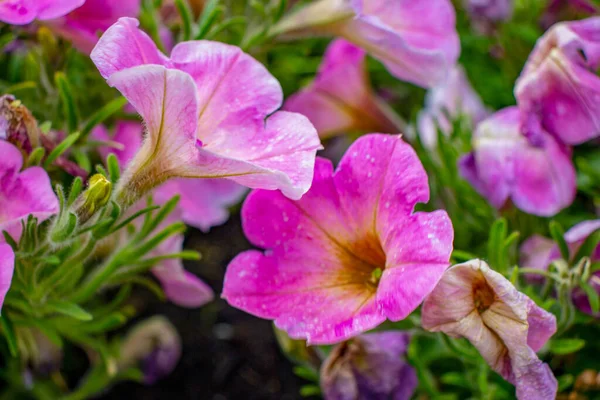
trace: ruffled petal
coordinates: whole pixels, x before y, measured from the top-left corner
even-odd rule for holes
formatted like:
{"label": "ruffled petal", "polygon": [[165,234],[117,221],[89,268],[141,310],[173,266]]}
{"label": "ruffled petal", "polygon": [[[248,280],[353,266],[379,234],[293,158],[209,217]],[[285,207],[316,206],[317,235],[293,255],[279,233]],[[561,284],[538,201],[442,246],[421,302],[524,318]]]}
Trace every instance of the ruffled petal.
{"label": "ruffled petal", "polygon": [[4,243],[0,243],[0,312],[2,307],[5,297],[11,285],[12,278],[14,270],[15,255],[12,249],[9,245]]}

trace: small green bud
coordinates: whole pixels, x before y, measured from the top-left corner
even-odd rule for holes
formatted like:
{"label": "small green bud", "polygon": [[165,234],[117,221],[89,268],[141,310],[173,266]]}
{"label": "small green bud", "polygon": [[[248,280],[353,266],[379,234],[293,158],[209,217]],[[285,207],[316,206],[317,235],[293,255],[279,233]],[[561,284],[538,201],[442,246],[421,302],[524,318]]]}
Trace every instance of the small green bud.
{"label": "small green bud", "polygon": [[87,190],[83,193],[75,203],[75,211],[79,219],[80,224],[83,224],[89,220],[96,212],[107,204],[110,199],[112,192],[112,183],[104,176],[100,174],[95,174],[90,178]]}

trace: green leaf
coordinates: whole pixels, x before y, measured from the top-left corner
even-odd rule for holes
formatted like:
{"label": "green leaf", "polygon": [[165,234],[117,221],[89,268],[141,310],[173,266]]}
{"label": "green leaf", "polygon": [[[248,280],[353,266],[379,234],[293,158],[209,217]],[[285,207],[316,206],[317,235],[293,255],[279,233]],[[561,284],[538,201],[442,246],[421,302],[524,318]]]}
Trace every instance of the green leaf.
{"label": "green leaf", "polygon": [[83,187],[83,181],[81,177],[76,177],[72,183],[67,202],[67,206],[71,206],[77,198],[81,192]]}
{"label": "green leaf", "polygon": [[498,218],[492,225],[489,236],[488,247],[488,259],[492,267],[504,274],[507,266],[505,262],[505,244],[507,232],[507,222],[505,218]]}
{"label": "green leaf", "polygon": [[321,393],[320,387],[317,385],[305,385],[300,388],[300,395],[303,397],[319,396]]}
{"label": "green leaf", "polygon": [[296,366],[293,370],[294,374],[308,381],[319,383],[319,375],[316,371],[305,366]]}
{"label": "green leaf", "polygon": [[76,304],[71,302],[66,301],[54,300],[49,301],[45,304],[46,311],[53,312],[65,315],[81,321],[89,321],[93,319],[93,316],[89,313]]}
{"label": "green leaf", "polygon": [[175,4],[178,11],[181,17],[182,23],[182,41],[189,41],[192,36],[193,25],[194,21],[194,17],[189,5],[187,1],[181,0],[175,0]]}
{"label": "green leaf", "polygon": [[55,83],[58,89],[60,95],[66,122],[67,120],[67,127],[69,132],[73,132],[77,130],[78,124],[78,109],[74,98],[72,89],[66,77],[65,73],[58,71],[55,75]]}
{"label": "green leaf", "polygon": [[554,241],[558,244],[562,258],[565,260],[569,260],[569,251],[568,246],[564,238],[564,230],[560,224],[555,221],[551,221],[549,225],[549,229],[552,237]]}
{"label": "green leaf", "polygon": [[204,38],[219,15],[224,10],[219,5],[219,0],[209,0],[205,5],[198,26],[198,32],[195,37],[195,40],[199,40]]}
{"label": "green leaf", "polygon": [[4,315],[0,315],[0,324],[2,327],[2,331],[7,342],[11,356],[16,357],[19,355],[19,350],[18,346],[17,339],[13,326],[10,320]]}
{"label": "green leaf", "polygon": [[103,123],[114,114],[121,110],[127,103],[127,100],[123,97],[118,97],[105,105],[93,114],[90,117],[81,130],[81,135],[82,139],[87,137],[94,127]]}
{"label": "green leaf", "polygon": [[107,166],[110,180],[112,183],[116,183],[119,179],[120,175],[120,168],[118,160],[115,154],[114,153],[110,153],[107,158]]}
{"label": "green leaf", "polygon": [[42,147],[37,147],[32,151],[27,159],[26,164],[27,167],[40,165],[42,160],[45,155],[45,149]]}
{"label": "green leaf", "polygon": [[558,384],[558,392],[562,392],[566,390],[571,387],[574,382],[574,378],[573,375],[569,374],[565,374],[557,378]]}
{"label": "green leaf", "polygon": [[53,149],[46,159],[44,163],[44,168],[49,168],[55,160],[59,157],[73,145],[78,139],[80,135],[78,131],[66,137],[59,145],[58,145]]}
{"label": "green leaf", "polygon": [[588,298],[593,313],[598,313],[600,310],[600,298],[598,293],[597,292],[589,283],[585,282],[580,282],[580,286],[585,292]]}
{"label": "green leaf", "polygon": [[585,345],[585,341],[581,339],[554,339],[549,342],[549,347],[551,352],[558,355],[564,355],[576,352],[582,349]]}
{"label": "green leaf", "polygon": [[573,258],[572,263],[575,264],[582,258],[587,256],[591,256],[594,251],[600,243],[600,228],[589,235],[584,241],[577,251]]}
{"label": "green leaf", "polygon": [[459,387],[464,388],[470,390],[471,386],[467,380],[463,373],[453,372],[449,372],[442,375],[440,379],[442,383]]}

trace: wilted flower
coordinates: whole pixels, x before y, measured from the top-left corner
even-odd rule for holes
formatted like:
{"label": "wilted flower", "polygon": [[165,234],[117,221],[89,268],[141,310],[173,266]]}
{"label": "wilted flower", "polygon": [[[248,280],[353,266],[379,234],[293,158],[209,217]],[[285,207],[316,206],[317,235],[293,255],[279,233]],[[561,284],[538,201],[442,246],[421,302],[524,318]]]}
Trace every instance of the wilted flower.
{"label": "wilted flower", "polygon": [[17,25],[23,25],[28,24],[36,20],[49,20],[61,17],[84,4],[85,0],[5,0],[0,2],[0,21],[10,24]]}
{"label": "wilted flower", "polygon": [[434,86],[443,80],[448,70],[455,64],[460,52],[460,45],[455,26],[455,12],[450,0],[319,0],[312,3],[281,21],[274,29],[275,33],[294,35],[309,33],[340,36],[357,45],[382,62],[394,76],[400,79],[425,87]]}
{"label": "wilted flower", "polygon": [[11,285],[12,278],[14,270],[15,256],[13,250],[10,245],[4,243],[0,243],[0,313],[7,293]]}
{"label": "wilted flower", "polygon": [[312,176],[315,155],[320,146],[317,133],[305,116],[286,112],[274,112],[282,103],[282,91],[277,81],[261,64],[234,46],[208,41],[196,41],[180,43],[174,48],[170,60],[160,53],[150,38],[137,28],[138,20],[123,17],[105,33],[92,53],[92,59],[110,85],[118,88],[142,116],[148,131],[147,138],[125,172],[117,188],[119,202],[131,204],[145,193],[171,178],[227,178],[249,187],[281,190],[292,198],[298,198],[308,190]]}
{"label": "wilted flower", "polygon": [[0,140],[5,140],[15,145],[21,150],[23,154],[30,154],[32,150],[40,145],[40,132],[36,120],[28,109],[21,102],[11,95],[4,95],[0,97]]}
{"label": "wilted flower", "polygon": [[360,138],[350,147],[334,173],[330,160],[318,159],[311,189],[299,201],[292,201],[278,192],[258,190],[252,192],[243,204],[242,217],[244,231],[250,242],[267,251],[250,250],[239,255],[228,265],[222,296],[233,306],[260,317],[275,320],[275,325],[295,338],[318,344],[336,343],[377,326],[386,319],[401,320],[411,313],[434,287],[447,267],[452,248],[453,232],[451,223],[445,211],[413,212],[415,205],[429,200],[427,176],[413,149],[398,136],[371,134]]}
{"label": "wilted flower", "polygon": [[286,102],[284,108],[287,110],[300,113],[308,117],[317,130],[321,138],[326,138],[354,130],[369,132],[401,133],[405,125],[394,112],[379,98],[372,91],[365,66],[365,52],[361,49],[342,39],[337,39],[329,45],[314,82],[310,86],[291,96]]}
{"label": "wilted flower", "polygon": [[[228,208],[238,203],[247,191],[245,187],[226,179],[170,179],[152,192],[155,200],[159,205],[164,203],[176,195],[180,195],[180,201],[177,208],[182,220],[187,224],[206,232],[212,227],[222,224],[227,221],[229,214]],[[111,153],[115,154],[122,168],[126,168],[129,163],[141,147],[143,131],[142,125],[136,122],[128,122],[124,121],[117,123],[113,137],[110,135],[105,127],[100,125],[92,131],[91,137],[96,140],[104,142],[109,145],[100,146],[98,150],[104,159]]]}
{"label": "wilted flower", "polygon": [[559,23],[555,25],[539,39],[526,64],[515,86],[515,94],[522,113],[524,127],[527,133],[536,134],[543,129],[567,144],[578,144],[599,136],[600,132],[600,78],[595,74],[600,64],[600,17],[593,17],[584,20]]}
{"label": "wilted flower", "polygon": [[600,10],[598,6],[593,3],[593,0],[550,0],[545,12],[542,17],[542,25],[546,28],[561,20],[568,20],[579,19],[578,16],[597,14]]}
{"label": "wilted flower", "polygon": [[418,114],[417,125],[418,133],[424,146],[428,148],[434,148],[437,143],[438,130],[447,135],[451,134],[453,120],[462,116],[468,118],[474,126],[488,115],[488,111],[477,94],[472,87],[462,67],[458,65],[450,71],[446,81],[428,91],[425,101],[425,108]]}
{"label": "wilted flower", "polygon": [[90,53],[99,38],[99,34],[105,31],[121,17],[137,17],[140,12],[140,4],[141,0],[86,0],[84,4],[67,15],[63,18],[50,21],[48,23],[53,30],[70,41],[76,48],[85,53]]}
{"label": "wilted flower", "polygon": [[503,208],[509,199],[520,209],[531,214],[543,216],[552,216],[572,203],[576,194],[575,171],[571,159],[569,149],[555,140],[552,136],[541,130],[534,135],[526,136],[521,133],[520,128],[521,117],[518,107],[508,107],[487,118],[478,125],[473,137],[473,151],[459,160],[460,173],[482,195],[496,208]]}
{"label": "wilted flower", "polygon": [[[0,232],[7,231],[16,241],[20,238],[22,228],[21,220],[32,214],[41,222],[57,212],[59,208],[59,202],[52,188],[48,175],[42,167],[31,167],[21,171],[23,160],[21,152],[13,145],[5,141],[0,140],[0,188]],[[0,242],[4,242],[4,237],[0,235]]]}
{"label": "wilted flower", "polygon": [[520,292],[502,275],[490,269],[486,263],[480,260],[473,260],[466,263],[456,265],[448,269],[432,293],[425,299],[422,312],[422,326],[429,331],[441,331],[451,336],[467,338],[479,351],[488,364],[505,379],[515,385],[517,398],[521,400],[546,399],[554,399],[557,391],[557,382],[548,366],[539,359],[536,354],[556,331],[556,319],[553,315],[539,307],[529,298]]}
{"label": "wilted flower", "polygon": [[403,359],[408,347],[410,337],[407,333],[389,331],[384,332],[365,334],[343,343],[337,345],[331,352],[321,367],[321,385],[324,396],[327,400],[357,400],[361,399],[380,400],[392,399],[397,400],[410,399],[417,385],[417,377],[414,369]]}
{"label": "wilted flower", "polygon": [[[562,257],[558,246],[553,240],[538,235],[534,235],[526,240],[520,248],[520,266],[530,268],[538,269],[542,271],[546,271],[552,262]],[[564,238],[569,250],[572,255],[576,254],[584,242],[591,234],[600,229],[600,220],[591,220],[582,222],[574,226],[564,234]],[[591,306],[586,293],[580,289],[573,290],[573,302],[580,310],[588,314],[593,315],[600,316],[592,312]],[[596,271],[589,279],[588,284],[600,294],[600,271]],[[590,255],[590,261],[595,262],[600,261],[600,246],[597,246]],[[532,275],[527,277],[535,282],[537,275]]]}
{"label": "wilted flower", "polygon": [[144,382],[147,384],[152,384],[171,373],[175,368],[181,356],[181,340],[175,327],[165,318],[161,316],[155,316],[138,324],[130,331],[122,342],[120,350],[119,367],[125,369],[134,366],[139,366],[144,374]]}

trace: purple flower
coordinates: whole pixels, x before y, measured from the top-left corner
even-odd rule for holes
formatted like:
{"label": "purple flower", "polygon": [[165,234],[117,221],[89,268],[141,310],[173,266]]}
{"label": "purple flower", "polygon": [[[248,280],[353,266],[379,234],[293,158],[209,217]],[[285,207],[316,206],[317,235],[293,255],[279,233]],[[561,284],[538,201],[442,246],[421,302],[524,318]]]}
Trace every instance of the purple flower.
{"label": "purple flower", "polygon": [[36,20],[49,20],[61,17],[84,4],[85,0],[4,0],[0,2],[0,21],[10,24],[17,25],[23,25],[28,24]]}
{"label": "purple flower", "polygon": [[14,270],[15,256],[11,246],[5,243],[0,243],[0,313],[7,293],[11,285],[12,278]]}
{"label": "purple flower", "polygon": [[[154,199],[161,205],[176,195],[180,195],[180,201],[178,205],[178,212],[185,223],[207,232],[211,227],[223,224],[229,217],[228,207],[238,203],[247,192],[246,188],[232,181],[224,179],[171,179],[153,191]],[[104,159],[111,153],[115,154],[122,168],[126,168],[140,148],[142,144],[143,126],[136,122],[127,122],[123,121],[116,124],[114,135],[110,135],[104,126],[97,126],[91,133],[92,138],[111,145],[99,147],[99,151]]]}
{"label": "purple flower", "polygon": [[330,353],[321,368],[321,386],[325,398],[329,400],[356,400],[360,399],[381,400],[393,399],[398,400],[406,400],[410,399],[417,385],[417,377],[415,371],[403,358],[406,353],[410,339],[409,335],[404,332],[384,332],[365,334],[337,345]]}
{"label": "purple flower", "polygon": [[465,6],[471,17],[477,20],[483,20],[493,22],[503,21],[509,19],[512,15],[514,7],[514,0],[463,0]]}
{"label": "purple flower", "polygon": [[[44,169],[40,167],[32,167],[21,171],[23,164],[23,159],[20,151],[14,146],[6,141],[0,140],[0,185],[0,231],[7,231],[17,242],[21,235],[21,220],[32,214],[41,222],[57,212],[59,208],[59,202],[52,189],[49,177]],[[4,237],[0,235],[0,242],[4,242]]]}
{"label": "purple flower", "polygon": [[437,143],[438,128],[446,135],[451,134],[453,120],[462,116],[468,118],[474,126],[490,114],[478,94],[473,89],[462,67],[458,65],[450,71],[446,81],[440,85],[434,87],[428,91],[425,101],[425,108],[418,114],[417,125],[418,133],[425,147],[434,148]]}
{"label": "purple flower", "polygon": [[488,364],[505,379],[516,386],[516,393],[519,400],[554,399],[557,391],[557,382],[548,366],[539,359],[536,354],[556,331],[556,320],[554,316],[536,305],[530,298],[520,292],[502,275],[490,269],[486,263],[480,260],[474,260],[453,266],[447,270],[434,290],[424,301],[422,312],[422,326],[429,331],[441,331],[453,337],[463,337],[469,340],[479,351]]}
{"label": "purple flower", "polygon": [[234,46],[208,41],[195,41],[180,43],[173,49],[170,59],[160,53],[150,38],[137,28],[138,20],[123,17],[105,33],[92,53],[92,59],[109,84],[119,89],[142,116],[148,132],[142,147],[125,171],[117,190],[117,196],[122,203],[131,204],[146,192],[171,178],[226,178],[252,188],[279,189],[292,198],[299,198],[308,190],[312,177],[316,151],[321,147],[317,133],[305,116],[286,112],[275,112],[282,103],[282,91],[277,81],[261,64]]}
{"label": "purple flower", "polygon": [[233,306],[260,317],[275,320],[275,325],[295,339],[306,339],[308,343],[325,344],[340,342],[374,327],[387,319],[398,321],[408,316],[434,287],[449,264],[453,235],[452,224],[444,211],[413,212],[415,204],[428,202],[429,191],[426,173],[413,149],[398,136],[371,134],[360,138],[349,148],[335,172],[330,161],[318,158],[311,190],[298,201],[289,200],[278,192],[258,190],[252,192],[243,204],[242,217],[244,232],[252,244],[267,251],[250,250],[239,255],[228,265],[222,296]]}
{"label": "purple flower", "polygon": [[450,0],[320,0],[312,3],[280,22],[273,30],[277,33],[292,35],[311,33],[340,36],[360,47],[382,62],[393,75],[400,79],[425,87],[434,86],[444,79],[448,70],[455,64],[460,52],[460,45],[455,26],[455,12]]}
{"label": "purple flower", "polygon": [[86,0],[85,4],[68,14],[63,18],[50,21],[48,23],[55,32],[72,42],[77,49],[87,54],[89,54],[99,40],[99,33],[103,33],[121,17],[137,17],[140,12],[140,4],[141,0]]}
{"label": "purple flower", "polygon": [[496,208],[502,208],[510,198],[516,207],[528,213],[543,216],[552,216],[572,203],[576,194],[575,170],[571,160],[570,149],[556,141],[553,137],[542,130],[538,130],[535,135],[526,136],[521,133],[520,124],[521,116],[518,107],[509,107],[499,111],[479,124],[473,136],[473,151],[459,160],[459,169],[462,176]]}
{"label": "purple flower", "polygon": [[123,341],[120,348],[119,369],[125,369],[134,366],[139,366],[144,374],[144,382],[147,384],[152,384],[171,373],[175,368],[181,357],[181,340],[175,327],[165,318],[161,316],[155,316],[136,325],[127,335]]}
{"label": "purple flower", "polygon": [[[526,240],[520,248],[520,266],[546,271],[552,262],[561,258],[561,254],[557,244],[552,240],[538,235],[534,235]],[[564,238],[572,255],[576,254],[579,249],[588,236],[600,229],[600,219],[581,222],[566,232]],[[593,313],[591,306],[586,293],[580,289],[573,290],[573,302],[580,310],[588,314],[600,317],[599,313]],[[600,271],[595,271],[587,283],[600,294]],[[590,256],[592,262],[600,261],[600,246],[597,246]],[[532,275],[527,278],[533,281],[539,281],[537,275]]]}
{"label": "purple flower", "polygon": [[318,131],[321,138],[327,138],[355,130],[366,132],[401,133],[404,124],[386,104],[373,93],[365,66],[365,51],[342,39],[337,39],[330,44],[326,52],[318,73],[313,83],[290,97],[285,104],[285,109],[302,114],[308,117]]}
{"label": "purple flower", "polygon": [[597,14],[600,10],[597,5],[594,4],[592,0],[550,0],[546,10],[542,17],[542,25],[546,28],[561,20],[577,19],[577,16]]}
{"label": "purple flower", "polygon": [[600,17],[593,17],[584,20],[559,23],[550,28],[538,41],[527,62],[515,86],[515,94],[523,116],[524,129],[530,134],[537,134],[542,128],[563,142],[572,145],[582,143],[600,135],[600,78],[595,74],[600,64]]}

